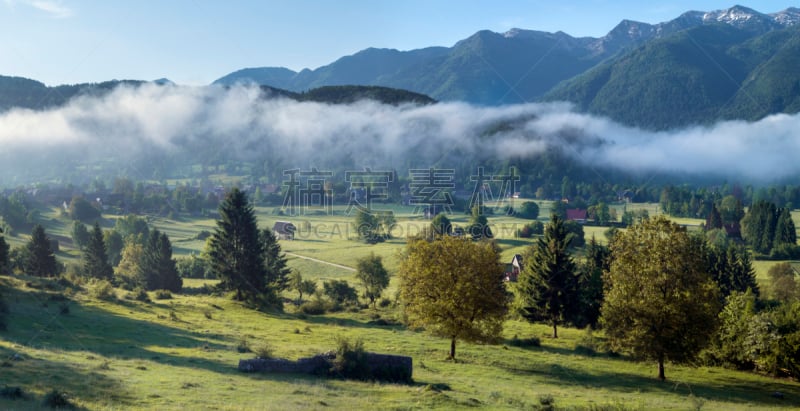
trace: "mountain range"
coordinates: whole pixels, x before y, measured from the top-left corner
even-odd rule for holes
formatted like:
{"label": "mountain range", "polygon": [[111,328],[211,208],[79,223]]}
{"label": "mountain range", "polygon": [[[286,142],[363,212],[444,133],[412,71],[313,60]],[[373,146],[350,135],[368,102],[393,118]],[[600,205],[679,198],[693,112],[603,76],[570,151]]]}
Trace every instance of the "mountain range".
{"label": "mountain range", "polygon": [[[624,20],[602,37],[573,37],[566,33],[513,29],[503,33],[480,31],[450,47],[431,47],[407,51],[368,48],[313,70],[307,69],[297,72],[281,67],[247,68],[233,72],[214,81],[214,85],[257,84],[269,95],[334,103],[348,102],[358,98],[371,98],[390,103],[406,102],[459,101],[486,106],[533,102],[568,101],[579,111],[605,116],[621,123],[646,129],[661,130],[711,123],[725,119],[757,120],[771,114],[800,112],[800,17],[800,8],[789,8],[777,13],[765,14],[743,6],[734,6],[728,9],[708,12],[688,11],[670,21],[654,24]],[[15,107],[42,109],[61,105],[77,95],[105,93],[120,84],[135,86],[145,82],[129,80],[49,87],[35,80],[0,76],[0,111]],[[172,84],[168,79],[158,79],[153,83],[164,85]]]}
{"label": "mountain range", "polygon": [[541,101],[566,100],[574,103],[579,110],[607,116],[626,124],[653,129],[663,129],[710,123],[721,119],[736,118],[755,120],[773,113],[800,111],[800,27],[800,8],[790,8],[776,13],[766,14],[738,5],[727,9],[708,12],[689,11],[670,21],[656,24],[624,20],[603,37],[574,37],[562,32],[551,33],[531,30],[513,29],[503,33],[480,31],[450,47],[432,47],[407,51],[369,48],[313,70],[305,69],[299,72],[277,67],[249,68],[233,72],[216,80],[215,84],[255,83],[295,91],[330,85],[361,84],[399,88],[425,94],[442,101],[464,101],[480,105],[497,105]]}

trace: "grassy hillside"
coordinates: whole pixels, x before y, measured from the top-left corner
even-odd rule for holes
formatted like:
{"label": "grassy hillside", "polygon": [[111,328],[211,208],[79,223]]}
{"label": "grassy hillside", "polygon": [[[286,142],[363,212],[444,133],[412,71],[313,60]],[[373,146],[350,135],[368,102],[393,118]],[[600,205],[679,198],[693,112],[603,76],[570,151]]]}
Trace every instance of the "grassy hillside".
{"label": "grassy hillside", "polygon": [[[668,383],[657,382],[654,365],[609,356],[602,351],[602,335],[567,328],[557,341],[547,337],[550,328],[512,321],[507,322],[504,338],[540,336],[541,347],[460,344],[457,363],[446,361],[448,342],[396,326],[377,326],[369,322],[379,317],[391,320],[397,314],[391,309],[303,317],[290,314],[266,314],[246,309],[225,298],[200,295],[185,295],[146,304],[122,299],[110,303],[91,299],[84,292],[33,279],[1,277],[1,281],[11,303],[9,329],[0,335],[0,355],[3,359],[2,384],[21,387],[29,398],[13,400],[0,398],[1,409],[38,409],[43,394],[53,389],[64,391],[80,409],[245,409],[461,409],[479,406],[494,409],[530,409],[551,395],[558,408],[585,409],[717,409],[788,408],[800,406],[800,384],[716,368],[667,367]],[[235,350],[244,338],[253,347],[267,341],[278,357],[295,358],[333,349],[336,336],[361,337],[369,350],[414,357],[414,384],[400,385],[332,380],[300,375],[243,374],[236,370],[237,360],[254,356]],[[783,401],[771,396],[776,390],[785,394]],[[189,288],[200,287],[199,281],[187,281]]]}

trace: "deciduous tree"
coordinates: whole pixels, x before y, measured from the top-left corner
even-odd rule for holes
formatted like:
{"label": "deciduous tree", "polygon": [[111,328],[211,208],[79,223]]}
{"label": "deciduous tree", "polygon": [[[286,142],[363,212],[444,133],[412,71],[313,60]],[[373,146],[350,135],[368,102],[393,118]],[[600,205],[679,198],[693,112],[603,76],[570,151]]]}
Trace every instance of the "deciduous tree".
{"label": "deciduous tree", "polygon": [[407,252],[400,269],[400,297],[410,326],[424,328],[434,335],[450,338],[450,358],[456,358],[456,340],[473,341],[490,341],[499,337],[507,308],[508,298],[503,281],[503,269],[499,259],[499,250],[491,242],[473,242],[466,239],[445,236],[435,241],[413,240],[407,245]]}
{"label": "deciduous tree", "polygon": [[381,257],[371,253],[370,255],[358,259],[356,263],[356,277],[361,283],[364,288],[364,295],[375,309],[376,301],[381,295],[383,291],[389,284],[389,273],[383,266]]}
{"label": "deciduous tree", "polygon": [[656,217],[633,226],[626,231],[619,233],[611,244],[612,258],[610,269],[604,277],[605,295],[601,320],[611,347],[616,350],[627,351],[640,358],[655,359],[658,363],[658,379],[665,379],[664,365],[667,360],[678,362],[693,358],[705,345],[715,329],[719,303],[717,286],[706,270],[706,263],[701,238],[689,235],[685,229],[663,217]]}

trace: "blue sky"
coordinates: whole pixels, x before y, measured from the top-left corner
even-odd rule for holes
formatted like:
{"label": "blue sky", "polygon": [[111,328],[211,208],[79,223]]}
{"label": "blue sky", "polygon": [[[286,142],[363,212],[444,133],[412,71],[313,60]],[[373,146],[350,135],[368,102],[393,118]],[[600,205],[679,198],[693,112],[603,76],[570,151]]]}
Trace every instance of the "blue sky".
{"label": "blue sky", "polygon": [[[731,7],[735,1],[675,1],[667,2],[586,0],[582,1],[522,0],[492,1],[378,0],[292,1],[120,0],[116,1],[54,0],[0,0],[0,74],[22,76],[39,80],[49,85],[119,79],[153,79],[166,77],[180,84],[206,84],[230,72],[244,67],[283,66],[296,70],[317,67],[367,47],[395,48],[405,50],[435,45],[449,46],[481,29],[502,32],[514,27],[548,31],[561,30],[575,36],[602,36],[624,18],[652,23],[668,20],[688,10],[712,10]],[[794,5],[787,1],[760,1],[743,4],[765,13],[778,11]]]}

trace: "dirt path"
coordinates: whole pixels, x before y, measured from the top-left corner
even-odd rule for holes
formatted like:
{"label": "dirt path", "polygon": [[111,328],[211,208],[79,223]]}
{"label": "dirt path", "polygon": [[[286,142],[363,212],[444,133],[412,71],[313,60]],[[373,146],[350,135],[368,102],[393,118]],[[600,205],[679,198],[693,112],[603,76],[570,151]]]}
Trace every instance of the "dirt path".
{"label": "dirt path", "polygon": [[354,268],[318,259],[310,257],[304,256],[289,252],[285,252],[285,254],[291,256],[320,263],[325,264],[339,268],[349,271],[353,272],[357,271]]}

